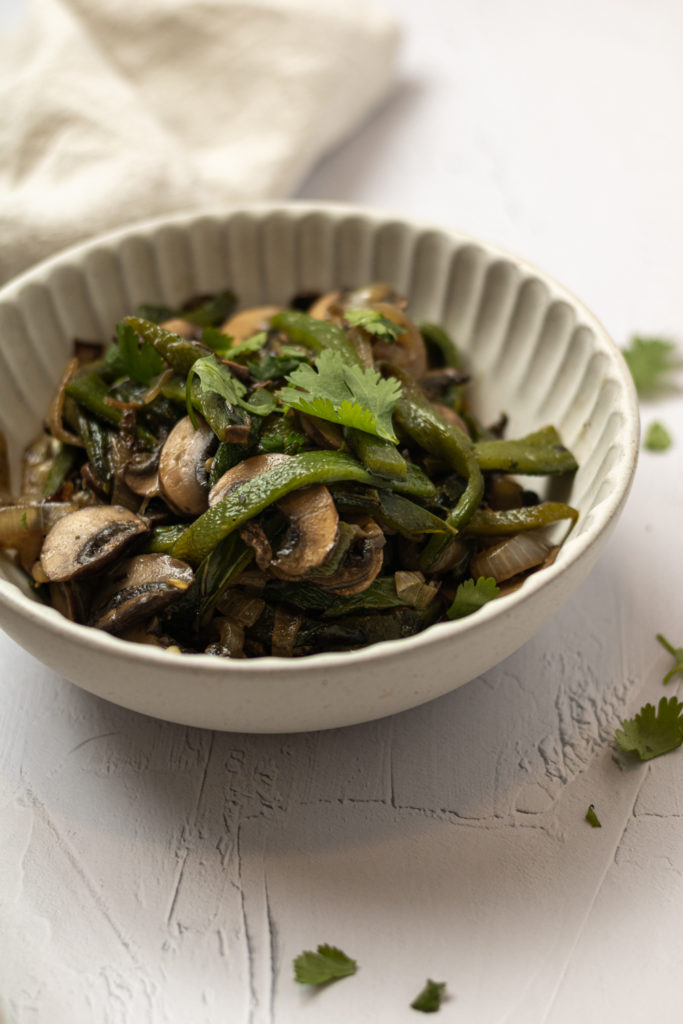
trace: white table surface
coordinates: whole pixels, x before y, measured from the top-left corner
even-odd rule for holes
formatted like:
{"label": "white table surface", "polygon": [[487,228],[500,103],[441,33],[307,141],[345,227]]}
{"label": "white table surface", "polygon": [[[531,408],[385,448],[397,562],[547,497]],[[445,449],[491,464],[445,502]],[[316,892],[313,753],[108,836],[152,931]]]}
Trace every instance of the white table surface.
{"label": "white table surface", "polygon": [[[614,728],[643,704],[680,691],[660,684],[671,660],[654,639],[658,630],[683,645],[683,404],[679,389],[642,407],[644,425],[661,418],[676,438],[668,454],[642,453],[631,498],[603,557],[583,587],[547,627],[499,667],[438,701],[383,721],[326,733],[279,736],[214,734],[148,719],[83,693],[0,636],[0,1021],[4,1024],[378,1024],[421,1020],[409,1004],[427,977],[447,982],[449,997],[436,1021],[472,1024],[572,1024],[576,1021],[680,1024],[683,954],[683,749],[647,764],[627,765],[614,746]],[[517,1],[384,0],[406,26],[402,79],[393,97],[354,138],[318,166],[299,195],[361,202],[460,227],[520,252],[581,295],[621,345],[635,332],[683,337],[683,135],[683,7],[678,0]],[[313,994],[292,981],[292,957],[324,941],[338,945],[360,962],[357,975]],[[593,802],[603,826],[593,830],[583,818]]]}

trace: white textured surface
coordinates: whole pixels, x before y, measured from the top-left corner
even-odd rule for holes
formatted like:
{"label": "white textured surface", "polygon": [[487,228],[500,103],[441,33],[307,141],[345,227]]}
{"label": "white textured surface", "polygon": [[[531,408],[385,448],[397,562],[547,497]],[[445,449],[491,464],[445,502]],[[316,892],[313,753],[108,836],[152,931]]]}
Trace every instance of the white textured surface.
{"label": "white textured surface", "polygon": [[[427,976],[447,981],[452,997],[435,1021],[474,1024],[569,1024],[580,1020],[679,1024],[683,881],[683,755],[680,751],[645,766],[623,768],[611,743],[618,718],[659,697],[668,658],[654,640],[656,630],[682,644],[683,411],[679,392],[642,410],[645,425],[655,416],[670,425],[678,444],[666,455],[643,454],[628,506],[598,566],[564,610],[516,655],[463,689],[421,708],[371,725],[287,738],[213,734],[160,723],[112,707],[68,685],[3,639],[0,709],[0,986],[6,1024],[223,1024],[334,1024],[417,1021],[408,1004]],[[681,333],[683,207],[680,203],[683,9],[672,0],[579,2],[561,9],[538,0],[470,5],[392,0],[407,26],[406,86],[373,124],[315,172],[302,194],[366,202],[458,225],[522,252],[579,293],[620,342],[633,330]],[[339,944],[362,964],[359,974],[311,997],[291,981],[291,958],[322,940]],[[592,831],[582,818],[594,801],[604,828]]]}

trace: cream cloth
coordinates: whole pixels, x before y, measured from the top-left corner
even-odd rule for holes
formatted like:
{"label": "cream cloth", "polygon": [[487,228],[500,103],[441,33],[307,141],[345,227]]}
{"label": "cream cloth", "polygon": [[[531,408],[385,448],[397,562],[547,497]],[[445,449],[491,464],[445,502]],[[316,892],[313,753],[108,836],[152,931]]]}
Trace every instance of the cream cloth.
{"label": "cream cloth", "polygon": [[281,197],[291,194],[320,155],[350,133],[389,92],[394,78],[399,34],[394,21],[366,0],[132,0],[34,0],[23,31],[0,39],[0,282],[68,244],[145,217],[243,199]]}

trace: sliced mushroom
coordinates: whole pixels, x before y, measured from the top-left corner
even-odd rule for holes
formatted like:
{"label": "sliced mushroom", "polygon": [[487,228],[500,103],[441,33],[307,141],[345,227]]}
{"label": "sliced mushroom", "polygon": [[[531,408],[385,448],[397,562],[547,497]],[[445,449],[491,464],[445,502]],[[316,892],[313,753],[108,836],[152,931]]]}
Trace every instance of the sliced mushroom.
{"label": "sliced mushroom", "polygon": [[322,294],[310,307],[308,311],[309,315],[317,319],[325,320],[330,319],[334,316],[341,313],[341,304],[342,293],[338,290]]}
{"label": "sliced mushroom", "polygon": [[322,589],[344,596],[349,596],[360,593],[367,589],[376,578],[381,570],[383,562],[384,533],[375,521],[368,517],[359,517],[357,523],[359,530],[359,538],[337,571],[331,575],[312,572],[307,575],[307,580],[314,583]]}
{"label": "sliced mushroom", "polygon": [[174,511],[181,515],[191,517],[198,516],[207,509],[209,485],[206,463],[217,445],[217,438],[206,422],[199,416],[197,429],[187,415],[176,424],[164,442],[159,459],[159,487],[161,494]]}
{"label": "sliced mushroom", "polygon": [[262,455],[253,456],[240,462],[221,476],[210,491],[208,497],[208,505],[212,506],[222,500],[236,488],[260,475],[267,470],[287,460],[292,457],[282,453],[270,453]]}
{"label": "sliced mushroom", "polygon": [[186,340],[196,340],[201,334],[201,329],[195,324],[190,321],[178,317],[174,317],[160,323],[160,326],[166,330],[171,332]]}
{"label": "sliced mushroom", "polygon": [[235,343],[242,341],[261,331],[270,329],[270,318],[283,310],[282,306],[269,305],[245,309],[235,314],[226,320],[220,328],[221,332],[231,337]]}
{"label": "sliced mushroom", "polygon": [[151,452],[147,451],[135,452],[128,461],[123,472],[123,479],[128,488],[135,494],[142,497],[150,498],[159,495],[159,470],[160,448]]}
{"label": "sliced mushroom", "polygon": [[91,618],[91,625],[117,635],[127,631],[134,625],[159,613],[180,596],[193,583],[194,575],[189,565],[166,554],[145,554],[132,557],[123,562],[109,578]]}
{"label": "sliced mushroom", "polygon": [[272,573],[281,578],[298,578],[321,566],[336,546],[339,529],[339,519],[336,507],[329,491],[324,485],[314,485],[289,494],[277,502],[277,507],[289,519],[289,526],[270,566]]}
{"label": "sliced mushroom", "polygon": [[319,447],[324,449],[339,450],[344,446],[344,437],[341,427],[337,424],[300,412],[298,416],[302,428],[309,438]]}
{"label": "sliced mushroom", "polygon": [[40,558],[41,567],[46,577],[53,582],[61,582],[95,572],[118,556],[136,539],[147,533],[149,528],[145,521],[127,509],[117,506],[97,505],[83,508],[64,516],[50,530],[45,539]]}

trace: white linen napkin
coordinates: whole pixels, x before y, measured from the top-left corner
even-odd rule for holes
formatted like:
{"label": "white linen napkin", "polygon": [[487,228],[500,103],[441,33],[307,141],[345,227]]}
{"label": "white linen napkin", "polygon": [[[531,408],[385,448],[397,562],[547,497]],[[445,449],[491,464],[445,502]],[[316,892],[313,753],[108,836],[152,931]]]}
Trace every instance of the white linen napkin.
{"label": "white linen napkin", "polygon": [[366,0],[133,0],[33,0],[28,22],[16,36],[0,38],[0,283],[67,244],[145,217],[244,199],[283,197],[293,192],[320,155],[350,133],[389,92],[394,78],[399,37],[396,22]]}

